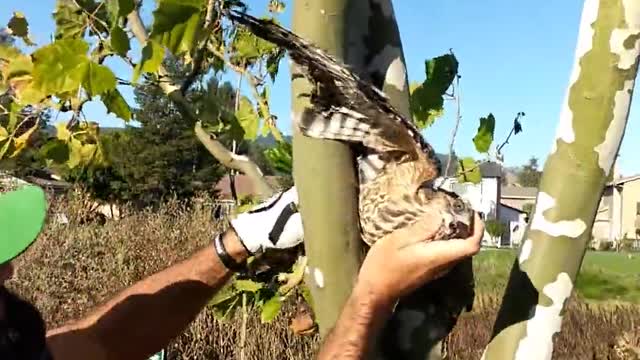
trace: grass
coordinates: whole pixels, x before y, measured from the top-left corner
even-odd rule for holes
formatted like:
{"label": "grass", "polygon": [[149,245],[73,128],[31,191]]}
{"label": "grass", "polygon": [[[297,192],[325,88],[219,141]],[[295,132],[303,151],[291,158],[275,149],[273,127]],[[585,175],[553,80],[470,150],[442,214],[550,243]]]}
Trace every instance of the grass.
{"label": "grass", "polygon": [[[576,284],[576,292],[577,296],[589,302],[622,302],[640,304],[640,253],[633,254],[609,252],[587,251]],[[509,249],[485,249],[474,258],[474,267],[477,287],[479,292],[489,293],[502,292],[506,285],[510,271],[517,254],[517,250]]]}
{"label": "grass", "polygon": [[[185,258],[196,249],[210,242],[211,235],[219,225],[212,220],[210,208],[200,207],[187,209],[174,202],[153,211],[138,212],[117,222],[107,222],[104,226],[78,223],[82,200],[54,203],[54,209],[64,210],[71,220],[69,225],[48,223],[36,244],[18,259],[16,277],[8,286],[34,303],[42,312],[49,327],[60,325],[83,315],[121,289],[148,275]],[[191,359],[198,360],[239,359],[243,350],[245,360],[305,360],[313,358],[320,343],[318,335],[297,336],[288,328],[297,312],[296,299],[291,299],[272,323],[261,324],[259,312],[247,308],[246,343],[244,350],[239,349],[243,338],[243,318],[240,311],[224,322],[217,319],[212,309],[205,308],[192,324],[168,346],[168,360]],[[596,359],[619,360],[640,359],[633,354],[640,354],[640,306],[624,304],[602,306],[601,302],[587,303],[579,298],[572,298],[563,319],[562,330],[555,342],[554,359]],[[482,251],[475,260],[478,294],[473,310],[460,318],[450,337],[448,359],[478,360],[490,336],[502,293],[515,255],[515,250]],[[578,282],[578,292],[591,299],[619,294],[627,300],[637,299],[637,290],[629,287],[634,278],[637,284],[638,260],[607,253],[589,253],[585,260],[585,269]]]}

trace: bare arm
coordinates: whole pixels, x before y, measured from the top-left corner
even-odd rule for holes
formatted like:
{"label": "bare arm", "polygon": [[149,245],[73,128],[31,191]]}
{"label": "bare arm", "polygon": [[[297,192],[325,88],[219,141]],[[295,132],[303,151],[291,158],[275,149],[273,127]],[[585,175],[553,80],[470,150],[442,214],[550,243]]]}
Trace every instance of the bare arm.
{"label": "bare arm", "polygon": [[[176,335],[181,333],[195,318],[211,298],[228,280],[231,273],[221,262],[211,244],[183,261],[140,281],[126,289],[82,319],[72,324],[50,331],[47,335],[48,346],[55,360],[96,359],[144,359],[168,344]],[[247,255],[246,251],[231,228],[222,238],[228,253],[239,262],[243,262]]]}
{"label": "bare arm", "polygon": [[318,360],[332,359],[349,360],[368,358],[374,347],[372,346],[384,325],[391,315],[395,304],[399,298],[411,292],[422,285],[442,275],[461,260],[478,252],[484,229],[481,219],[476,215],[473,233],[466,239],[442,240],[434,239],[439,223],[428,222],[428,218],[409,227],[397,230],[375,243],[367,254],[359,273],[357,283],[338,320],[335,327],[328,335],[320,351]]}
{"label": "bare arm", "polygon": [[392,313],[393,304],[383,301],[369,289],[363,286],[356,286],[353,292],[344,307],[335,327],[327,336],[318,356],[318,360],[337,359],[358,359],[367,358],[372,348],[372,343]]}

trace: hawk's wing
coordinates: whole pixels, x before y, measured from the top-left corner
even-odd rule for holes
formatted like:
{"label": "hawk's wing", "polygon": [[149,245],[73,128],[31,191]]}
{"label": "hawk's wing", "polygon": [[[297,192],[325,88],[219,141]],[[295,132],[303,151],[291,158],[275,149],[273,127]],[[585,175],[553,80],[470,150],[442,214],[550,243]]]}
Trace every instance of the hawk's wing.
{"label": "hawk's wing", "polygon": [[413,158],[421,151],[439,169],[439,162],[432,147],[424,141],[417,127],[410,121],[405,118],[392,106],[384,93],[368,82],[362,80],[344,64],[314,45],[271,21],[255,18],[245,13],[231,12],[229,16],[233,20],[246,26],[254,35],[288,50],[289,57],[299,66],[304,75],[317,87],[311,97],[312,107],[309,111],[321,116],[304,116],[297,125],[306,136],[360,143],[382,154],[393,152],[393,156],[406,154]]}

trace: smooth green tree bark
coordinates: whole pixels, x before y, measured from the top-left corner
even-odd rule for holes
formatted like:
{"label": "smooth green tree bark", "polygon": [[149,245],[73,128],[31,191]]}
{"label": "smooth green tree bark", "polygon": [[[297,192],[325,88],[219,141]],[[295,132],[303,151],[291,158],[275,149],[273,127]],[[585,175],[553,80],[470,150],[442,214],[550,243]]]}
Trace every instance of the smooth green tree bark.
{"label": "smooth green tree bark", "polygon": [[[353,154],[347,144],[335,141],[308,138],[300,134],[294,124],[293,139],[293,174],[299,197],[299,202],[305,236],[305,249],[308,260],[306,282],[312,293],[315,314],[321,335],[325,335],[334,325],[350,293],[359,269],[363,253],[359,230],[357,189],[358,185]],[[344,59],[346,44],[345,30],[350,18],[349,5],[367,0],[295,0],[292,12],[292,30],[337,57]],[[297,122],[309,99],[300,95],[310,92],[310,83],[302,77],[297,76],[296,67],[292,64],[292,122]]]}
{"label": "smooth green tree bark", "polygon": [[618,152],[625,130],[637,71],[640,45],[640,2],[631,0],[586,0],[584,5],[576,49],[575,62],[552,149],[545,164],[533,216],[511,274],[494,328],[492,337],[482,359],[551,359],[553,352],[553,336],[561,330],[562,318],[566,303],[572,292],[591,233],[594,219],[604,186]]}
{"label": "smooth green tree bark", "polygon": [[[310,139],[294,133],[294,176],[299,194],[306,237],[305,242],[309,263],[307,283],[311,285],[317,319],[323,336],[333,325],[350,291],[360,263],[360,238],[357,229],[357,177],[354,171],[353,157],[346,146],[337,142]],[[363,77],[385,92],[393,105],[409,118],[410,116],[408,80],[399,31],[391,0],[365,0],[333,1],[295,1],[293,13],[293,31],[341,58]],[[451,291],[447,288],[457,282],[443,279],[417,291],[400,302],[391,320],[379,340],[378,358],[439,359],[441,343],[464,306],[473,301],[473,293]],[[292,84],[294,122],[306,103],[306,99],[296,96],[308,90],[308,82],[296,78]],[[459,267],[454,275],[470,280],[470,262]],[[326,287],[319,287],[318,274]]]}

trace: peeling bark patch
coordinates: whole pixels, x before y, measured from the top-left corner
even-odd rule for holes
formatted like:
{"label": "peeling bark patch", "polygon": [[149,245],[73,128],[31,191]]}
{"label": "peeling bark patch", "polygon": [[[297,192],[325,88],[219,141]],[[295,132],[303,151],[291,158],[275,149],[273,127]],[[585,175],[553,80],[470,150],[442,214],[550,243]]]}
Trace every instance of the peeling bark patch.
{"label": "peeling bark patch", "polygon": [[538,305],[537,304],[533,318],[527,321],[527,336],[522,339],[519,343],[514,359],[551,359],[553,351],[553,335],[560,331],[562,319],[561,313],[564,303],[571,293],[573,284],[568,274],[562,271],[557,277],[555,281],[546,285],[543,289],[543,293],[552,300],[552,305],[547,307]]}
{"label": "peeling bark patch", "polygon": [[368,65],[368,73],[377,73],[384,74],[384,82],[393,86],[402,91],[405,89],[406,70],[401,57],[401,49],[391,45],[386,45],[383,50],[374,57]]}
{"label": "peeling bark patch", "polygon": [[531,253],[532,249],[532,241],[531,239],[527,239],[524,243],[520,252],[519,258],[519,262],[521,266],[529,257]]}
{"label": "peeling bark patch", "polygon": [[315,268],[313,273],[315,282],[318,288],[323,288],[324,286],[324,276],[322,272],[319,268]]}
{"label": "peeling bark patch", "polygon": [[587,228],[586,224],[583,220],[578,218],[574,220],[564,220],[556,222],[551,222],[546,219],[544,215],[545,211],[555,207],[556,200],[548,194],[544,192],[540,192],[538,196],[535,213],[532,221],[531,230],[540,230],[554,237],[565,236],[576,238],[582,234]]}
{"label": "peeling bark patch", "polygon": [[399,328],[397,333],[398,339],[398,344],[401,349],[407,351],[411,349],[412,345],[412,335],[415,329],[419,327],[422,322],[425,318],[425,316],[422,312],[418,311],[410,310],[402,310],[397,314]]}
{"label": "peeling bark patch", "polygon": [[640,39],[638,36],[640,33],[640,29],[636,28],[637,29],[613,29],[610,39],[610,46],[613,53],[619,55],[619,59],[618,68],[625,70],[630,69],[635,63],[638,52],[640,49]]}
{"label": "peeling bark patch", "polygon": [[606,133],[604,141],[593,149],[598,153],[598,163],[606,175],[608,176],[612,168],[614,160],[624,132],[626,127],[628,110],[631,102],[632,92],[634,85],[634,80],[626,80],[622,90],[616,92],[613,111],[613,118]]}
{"label": "peeling bark patch", "polygon": [[562,140],[567,143],[571,143],[575,141],[575,133],[573,127],[573,113],[569,106],[569,95],[572,87],[580,77],[581,69],[580,59],[593,48],[593,39],[595,31],[592,25],[597,19],[599,8],[599,0],[586,0],[583,9],[582,18],[579,31],[580,35],[577,40],[574,63],[570,77],[569,86],[564,99],[560,115],[560,119],[556,135],[556,139],[553,143],[551,153],[555,153],[557,149],[557,140]]}

